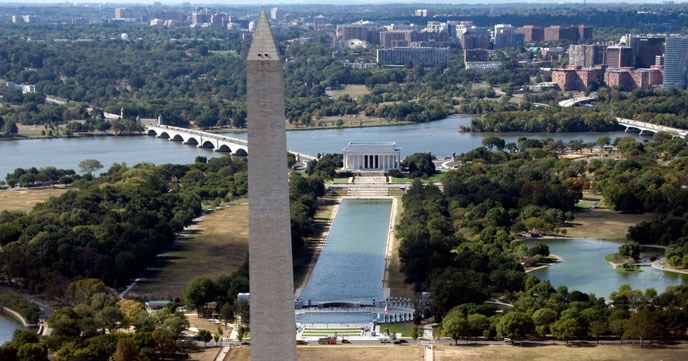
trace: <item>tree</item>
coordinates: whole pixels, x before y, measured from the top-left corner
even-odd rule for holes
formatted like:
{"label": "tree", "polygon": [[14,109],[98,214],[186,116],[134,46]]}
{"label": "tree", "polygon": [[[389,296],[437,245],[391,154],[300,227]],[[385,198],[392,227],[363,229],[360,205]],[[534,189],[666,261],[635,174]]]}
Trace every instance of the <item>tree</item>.
{"label": "tree", "polygon": [[562,318],[551,325],[552,335],[556,338],[562,340],[566,340],[567,345],[569,340],[576,337],[579,333],[579,325],[578,321],[572,318]]}
{"label": "tree", "polygon": [[500,151],[503,150],[506,144],[504,139],[494,136],[490,136],[483,138],[482,143],[482,144],[490,150],[494,149],[495,148]]}
{"label": "tree", "polygon": [[536,332],[541,338],[550,332],[550,326],[556,321],[558,316],[557,312],[547,307],[536,310],[533,314],[532,317]]}
{"label": "tree", "polygon": [[599,342],[599,337],[605,334],[608,330],[608,322],[605,320],[595,320],[589,323],[589,331],[592,336],[596,338],[598,344]]}
{"label": "tree", "polygon": [[48,355],[47,348],[43,345],[36,343],[29,343],[18,347],[17,351],[18,361],[48,361]]}
{"label": "tree", "polygon": [[176,348],[174,340],[168,331],[160,328],[156,328],[151,334],[151,338],[155,344],[162,360],[165,360],[166,356],[171,354],[175,352]]}
{"label": "tree", "polygon": [[621,245],[618,250],[619,255],[623,256],[624,257],[631,257],[637,260],[640,256],[640,252],[641,250],[639,244],[635,242],[628,242]]}
{"label": "tree", "polygon": [[210,331],[203,329],[199,329],[197,336],[197,339],[203,342],[204,343],[204,347],[206,347],[207,342],[209,342],[213,337]]}
{"label": "tree", "polygon": [[469,336],[471,329],[468,320],[464,315],[461,310],[455,307],[451,310],[447,314],[442,321],[442,334],[451,338],[455,341],[455,346],[460,338]]}
{"label": "tree", "polygon": [[235,318],[235,316],[234,307],[228,303],[226,303],[221,306],[220,310],[220,314],[226,326],[228,322],[233,322]]}
{"label": "tree", "polygon": [[67,287],[67,299],[71,305],[84,304],[90,304],[93,296],[100,293],[107,294],[109,291],[105,284],[100,280],[92,278],[84,278],[71,282]]}
{"label": "tree", "polygon": [[595,144],[602,148],[611,144],[611,138],[608,136],[600,136],[595,140]]}
{"label": "tree", "polygon": [[139,351],[137,347],[132,338],[128,337],[120,337],[118,340],[115,353],[113,355],[113,361],[139,361],[140,359]]}
{"label": "tree", "polygon": [[202,315],[205,311],[205,305],[215,298],[215,285],[212,280],[205,277],[197,277],[190,282],[183,290],[183,299],[186,305],[195,307],[199,315]]}
{"label": "tree", "polygon": [[6,124],[5,125],[4,137],[9,138],[13,138],[17,133],[18,135],[18,128],[15,122],[10,122]]}
{"label": "tree", "polygon": [[522,338],[531,333],[534,327],[531,317],[525,313],[516,311],[512,311],[501,317],[497,325],[497,331],[500,336],[510,338],[514,340]]}
{"label": "tree", "polygon": [[652,311],[645,309],[631,315],[630,319],[626,322],[622,339],[639,339],[642,347],[645,340],[653,340],[661,335],[661,326],[657,320],[657,315]]}
{"label": "tree", "polygon": [[100,161],[93,159],[85,159],[87,160],[83,160],[78,164],[80,171],[86,173],[90,176],[92,176],[92,173],[97,170],[103,168],[103,166]]}

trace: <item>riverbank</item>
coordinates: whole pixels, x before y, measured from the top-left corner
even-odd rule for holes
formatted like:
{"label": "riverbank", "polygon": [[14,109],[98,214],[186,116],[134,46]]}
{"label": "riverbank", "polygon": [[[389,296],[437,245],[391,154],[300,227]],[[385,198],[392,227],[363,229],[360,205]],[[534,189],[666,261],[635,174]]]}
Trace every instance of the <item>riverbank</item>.
{"label": "riverbank", "polygon": [[10,317],[16,321],[20,324],[25,328],[35,328],[39,326],[36,324],[29,323],[22,315],[15,311],[10,308],[4,306],[0,308],[0,312],[9,317]]}
{"label": "riverbank", "polygon": [[[549,257],[556,259],[553,262],[533,267],[530,267],[526,268],[525,273],[527,273],[538,270],[550,267],[550,266],[563,262],[563,258],[559,256],[554,254],[550,254]],[[556,239],[553,237],[549,238],[552,239]]]}
{"label": "riverbank", "polygon": [[650,266],[653,268],[668,272],[670,272],[682,274],[688,274],[688,269],[678,269],[671,266],[667,264],[666,260],[667,259],[663,257],[651,263]]}

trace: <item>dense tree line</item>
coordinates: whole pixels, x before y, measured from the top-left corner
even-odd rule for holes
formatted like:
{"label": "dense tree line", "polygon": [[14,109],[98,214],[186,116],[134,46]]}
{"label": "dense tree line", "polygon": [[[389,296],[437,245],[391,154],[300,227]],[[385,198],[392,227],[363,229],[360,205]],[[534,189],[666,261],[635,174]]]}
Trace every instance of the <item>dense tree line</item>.
{"label": "dense tree line", "polygon": [[581,195],[581,184],[572,180],[584,170],[575,162],[557,159],[554,151],[544,149],[544,144],[530,143],[524,140],[516,152],[477,150],[461,156],[462,162],[457,169],[449,172],[443,178],[443,192],[433,185],[424,186],[418,181],[404,194],[403,201],[405,210],[398,235],[401,240],[399,252],[406,281],[413,284],[417,290],[427,289],[432,291],[434,312],[441,318],[454,306],[464,303],[479,303],[486,300],[491,291],[521,290],[524,275],[518,247],[510,243],[516,233],[534,230],[554,230],[573,217],[570,212]]}
{"label": "dense tree line", "polygon": [[489,339],[498,336],[514,340],[553,338],[566,341],[581,340],[620,339],[650,343],[656,340],[678,340],[683,339],[688,328],[688,313],[684,308],[688,299],[688,289],[684,286],[671,286],[663,293],[658,295],[653,289],[635,290],[624,284],[610,295],[610,301],[613,307],[609,307],[603,298],[562,287],[553,288],[548,281],[540,281],[532,276],[526,276],[524,289],[506,295],[505,300],[512,303],[513,307],[502,314],[496,312],[496,306],[464,304],[452,308],[442,322],[442,334],[455,340],[482,337]]}
{"label": "dense tree line", "polygon": [[605,131],[615,130],[617,126],[615,119],[609,112],[599,111],[591,111],[581,108],[569,108],[549,107],[547,108],[532,108],[528,110],[509,110],[498,112],[483,113],[481,117],[473,120],[470,127],[470,131],[483,132],[572,132]]}
{"label": "dense tree line", "polygon": [[[612,207],[621,211],[658,211],[657,219],[630,228],[628,238],[639,242],[669,244],[666,254],[668,261],[676,266],[685,267],[687,230],[685,175],[686,140],[659,134],[651,142],[643,143],[630,138],[617,139],[614,145],[623,158],[616,160],[603,157],[594,159],[573,161],[557,157],[558,142],[522,139],[510,145],[495,137],[485,139],[484,146],[459,156],[459,166],[443,177],[443,191],[432,185],[414,184],[403,197],[405,210],[397,235],[401,240],[399,253],[406,280],[418,289],[431,291],[433,296],[433,313],[442,320],[443,334],[456,340],[477,337],[506,337],[516,340],[534,337],[550,337],[563,340],[609,337],[645,341],[683,338],[688,327],[688,314],[683,308],[688,300],[685,286],[670,287],[660,296],[653,290],[633,290],[625,285],[610,295],[586,294],[561,287],[554,289],[549,283],[524,274],[522,266],[538,264],[550,253],[545,245],[538,245],[529,249],[512,240],[521,232],[555,230],[571,219],[574,205],[587,188],[600,192]],[[496,293],[501,294],[503,300],[514,307],[501,314],[483,302]],[[621,248],[633,257],[639,248],[630,243]],[[608,145],[612,140],[600,138],[596,146]],[[615,305],[611,309],[600,296],[607,297]]]}
{"label": "dense tree line", "polygon": [[10,342],[0,346],[0,358],[4,361],[47,360],[49,352],[61,360],[88,360],[145,361],[163,360],[173,356],[178,350],[183,351],[193,347],[192,339],[182,337],[182,332],[188,325],[184,314],[175,312],[175,304],[152,313],[147,312],[141,302],[133,300],[119,300],[105,285],[102,281],[94,279],[81,279],[70,283],[67,287],[68,296],[65,300],[67,306],[59,309],[51,315],[48,321],[52,330],[50,336],[41,338],[32,330],[16,330]]}
{"label": "dense tree line", "polygon": [[68,169],[58,169],[54,167],[47,167],[38,169],[34,167],[28,169],[18,168],[12,173],[7,174],[5,179],[7,184],[11,187],[19,186],[28,187],[40,185],[42,186],[60,184],[69,184],[81,178],[74,170]]}
{"label": "dense tree line", "polygon": [[596,98],[598,102],[594,108],[600,111],[604,109],[619,117],[632,119],[677,128],[688,129],[688,91],[682,91],[674,88],[667,90],[663,90],[659,88],[645,89],[637,89],[629,93],[614,91],[603,89],[597,92]]}
{"label": "dense tree line", "polygon": [[185,191],[178,185],[173,185],[161,170],[154,166],[144,164],[133,168],[122,165],[115,165],[102,177],[89,181],[85,179],[76,183],[80,189],[71,191],[40,204],[28,213],[3,211],[0,215],[0,228],[3,270],[8,279],[21,280],[21,286],[39,292],[52,288],[58,293],[64,281],[80,276],[99,278],[111,285],[121,286],[150,262],[154,256],[173,241],[176,232],[188,224],[201,211],[201,196],[190,191]]}
{"label": "dense tree line", "polygon": [[[561,108],[554,103],[561,98],[551,94],[538,96],[526,94],[525,101],[518,105],[507,103],[503,104],[488,101],[463,103],[459,105],[459,112],[483,115],[479,118],[473,120],[469,130],[479,132],[568,132],[609,131],[621,128],[616,124],[615,117],[627,118],[677,128],[688,129],[688,91],[680,91],[675,89],[663,90],[656,88],[648,90],[638,90],[628,93],[602,88],[596,94],[597,103],[591,109],[581,108]],[[532,102],[545,102],[550,107],[534,107]]]}

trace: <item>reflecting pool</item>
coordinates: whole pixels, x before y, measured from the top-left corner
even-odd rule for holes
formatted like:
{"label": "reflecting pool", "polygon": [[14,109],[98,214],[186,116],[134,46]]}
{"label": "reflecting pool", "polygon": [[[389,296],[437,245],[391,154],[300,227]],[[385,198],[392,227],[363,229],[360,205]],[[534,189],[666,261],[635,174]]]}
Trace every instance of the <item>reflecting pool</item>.
{"label": "reflecting pool", "polygon": [[356,199],[344,198],[340,205],[322,250],[306,286],[299,296],[307,306],[309,301],[314,302],[333,301],[370,302],[374,299],[380,301],[383,297],[382,281],[384,272],[386,243],[389,230],[392,205],[392,199]]}

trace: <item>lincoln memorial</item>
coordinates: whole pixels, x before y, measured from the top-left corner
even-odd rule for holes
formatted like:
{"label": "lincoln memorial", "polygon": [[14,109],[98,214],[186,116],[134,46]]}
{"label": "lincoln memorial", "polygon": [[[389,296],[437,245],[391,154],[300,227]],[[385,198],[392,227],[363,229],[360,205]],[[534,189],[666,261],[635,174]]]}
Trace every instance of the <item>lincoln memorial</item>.
{"label": "lincoln memorial", "polygon": [[344,161],[344,167],[346,170],[359,171],[385,171],[395,169],[400,169],[400,148],[396,148],[396,143],[392,142],[368,143],[357,143],[349,142],[347,146],[343,151]]}

